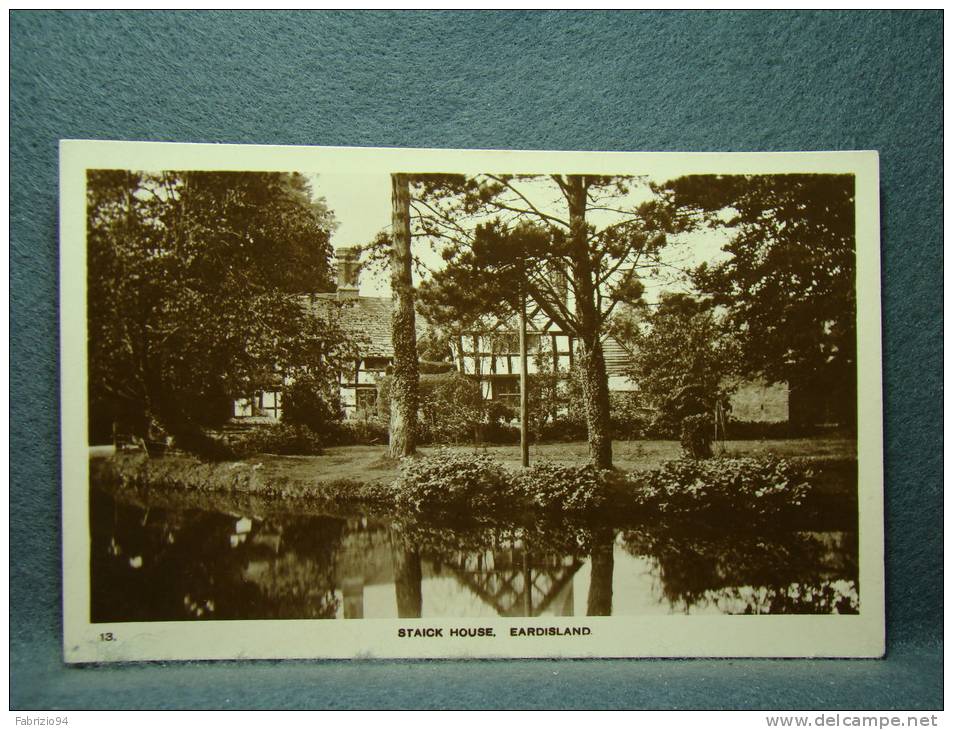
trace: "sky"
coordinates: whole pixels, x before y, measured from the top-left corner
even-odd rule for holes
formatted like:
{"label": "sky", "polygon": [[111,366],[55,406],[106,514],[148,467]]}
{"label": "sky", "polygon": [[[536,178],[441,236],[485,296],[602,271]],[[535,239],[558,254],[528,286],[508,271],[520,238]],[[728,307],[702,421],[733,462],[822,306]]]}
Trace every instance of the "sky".
{"label": "sky", "polygon": [[[380,231],[389,229],[391,218],[391,192],[389,175],[347,173],[333,174],[323,173],[308,175],[315,197],[323,197],[337,218],[338,226],[330,239],[335,248],[368,244]],[[667,250],[665,260],[673,265],[683,269],[692,268],[703,261],[712,262],[726,258],[721,248],[728,240],[730,231],[703,229],[671,239],[672,245]],[[691,291],[687,285],[673,282],[674,269],[669,269],[669,274],[654,280],[650,278],[642,280],[646,287],[645,299],[652,303],[663,291]],[[390,290],[387,274],[364,270],[361,275],[360,294],[366,296],[389,296]],[[564,215],[565,201],[555,200],[549,187],[540,186],[537,191],[524,187],[533,203],[547,212],[557,212],[561,201]],[[430,266],[438,268],[441,264],[439,253],[419,245],[414,252]],[[592,211],[587,218],[598,227],[617,218],[617,213]],[[625,201],[631,204],[644,200],[650,195],[646,186],[638,186]]]}

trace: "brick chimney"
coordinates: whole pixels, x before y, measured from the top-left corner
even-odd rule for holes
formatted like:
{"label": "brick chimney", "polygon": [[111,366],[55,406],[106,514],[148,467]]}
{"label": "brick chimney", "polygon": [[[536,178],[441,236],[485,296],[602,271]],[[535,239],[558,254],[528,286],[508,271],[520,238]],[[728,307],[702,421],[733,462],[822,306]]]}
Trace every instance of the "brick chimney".
{"label": "brick chimney", "polygon": [[359,294],[360,252],[360,247],[353,246],[351,247],[342,247],[335,250],[335,256],[337,275],[337,299],[356,298]]}

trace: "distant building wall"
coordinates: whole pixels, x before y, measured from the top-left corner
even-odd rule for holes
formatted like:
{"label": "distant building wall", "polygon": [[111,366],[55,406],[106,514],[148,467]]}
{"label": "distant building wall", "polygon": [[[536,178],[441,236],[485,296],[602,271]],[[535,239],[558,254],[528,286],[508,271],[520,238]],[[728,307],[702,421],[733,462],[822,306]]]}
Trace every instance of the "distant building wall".
{"label": "distant building wall", "polygon": [[611,392],[638,392],[639,388],[627,375],[618,375],[608,374],[608,387]]}
{"label": "distant building wall", "polygon": [[786,384],[769,384],[759,381],[747,381],[738,384],[737,389],[730,399],[732,420],[750,422],[775,423],[787,422],[789,418],[789,391]]}

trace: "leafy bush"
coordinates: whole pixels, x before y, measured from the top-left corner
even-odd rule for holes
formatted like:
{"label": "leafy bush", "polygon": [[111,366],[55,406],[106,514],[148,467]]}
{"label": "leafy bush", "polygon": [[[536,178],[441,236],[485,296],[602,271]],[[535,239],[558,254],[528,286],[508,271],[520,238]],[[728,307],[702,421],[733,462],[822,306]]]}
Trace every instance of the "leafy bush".
{"label": "leafy bush", "polygon": [[443,374],[421,376],[420,401],[421,439],[427,443],[469,443],[478,438],[480,428],[484,420],[484,405],[479,382],[456,371]]}
{"label": "leafy bush", "polygon": [[488,456],[441,448],[436,455],[404,462],[395,489],[397,506],[412,512],[435,512],[462,515],[503,508],[535,508],[548,511],[576,513],[598,509],[606,504],[606,475],[591,465],[569,465],[541,462],[525,470],[509,471]]}
{"label": "leafy bush", "polygon": [[451,362],[441,361],[421,360],[418,362],[419,372],[421,375],[428,374],[442,374],[454,371],[456,366]]}
{"label": "leafy bush", "polygon": [[501,465],[485,455],[441,448],[435,455],[416,459],[407,459],[402,462],[400,474],[395,484],[395,501],[400,508],[413,512],[439,512],[463,515],[472,510],[483,510],[498,507],[509,493],[509,474]]}
{"label": "leafy bush", "polygon": [[587,439],[587,426],[584,420],[579,420],[576,418],[565,418],[546,424],[542,429],[540,435],[540,441],[547,442],[566,442],[583,441]]}
{"label": "leafy bush", "polygon": [[[195,423],[180,423],[173,426],[173,444],[175,448],[197,456],[202,459],[209,461],[222,461],[237,458],[232,445],[208,433]],[[152,451],[146,442],[147,450]]]}
{"label": "leafy bush", "polygon": [[485,403],[485,417],[488,425],[506,425],[519,417],[518,411],[509,406],[506,402],[499,400],[490,400]]}
{"label": "leafy bush", "polygon": [[759,459],[751,458],[696,460],[684,459],[665,463],[660,469],[644,472],[634,472],[628,478],[635,486],[635,500],[638,505],[669,513],[721,510],[767,516],[780,513],[802,504],[810,487],[811,472],[786,460],[771,457]]}
{"label": "leafy bush", "polygon": [[311,377],[301,377],[284,389],[282,401],[282,422],[294,426],[300,426],[315,434],[327,444],[336,442],[340,435],[339,430],[344,417],[344,412],[340,399],[340,391],[336,384],[323,383],[319,379]]}
{"label": "leafy bush", "polygon": [[684,417],[681,421],[681,446],[685,457],[692,459],[708,459],[712,457],[712,423],[710,417],[706,414],[701,413]]}
{"label": "leafy bush", "polygon": [[579,466],[544,462],[540,462],[527,469],[513,475],[514,486],[518,494],[537,507],[546,510],[573,512],[593,510],[603,506],[606,500],[605,478],[603,474],[591,464]]}
{"label": "leafy bush", "polygon": [[[538,372],[528,375],[528,404],[527,423],[528,431],[532,439],[537,442],[544,439],[544,433],[569,412],[572,387],[565,374],[551,372],[552,363],[546,358],[538,358],[536,364]],[[513,413],[512,418],[516,420],[519,416],[518,410]]]}
{"label": "leafy bush", "polygon": [[[530,399],[529,430],[535,442],[558,442],[586,440],[588,436],[580,372],[575,368],[568,373],[534,375],[530,377]],[[635,440],[643,437],[651,411],[642,406],[639,394],[632,392],[610,392],[610,415],[613,438],[625,440]]]}
{"label": "leafy bush", "polygon": [[482,442],[488,444],[515,444],[520,442],[520,430],[518,426],[514,426],[504,423],[492,421],[482,426],[481,433]]}
{"label": "leafy bush", "polygon": [[613,434],[614,438],[622,440],[636,440],[643,437],[647,426],[648,416],[651,412],[640,405],[640,399],[637,393],[631,392],[610,392],[610,415]]}
{"label": "leafy bush", "polygon": [[671,424],[667,418],[654,414],[646,424],[643,433],[643,438],[653,440],[672,440],[680,438],[679,430]]}
{"label": "leafy bush", "polygon": [[338,445],[380,445],[389,443],[389,430],[388,425],[373,417],[348,419],[340,424],[337,437],[334,443]]}
{"label": "leafy bush", "polygon": [[236,457],[241,458],[261,453],[269,453],[281,455],[317,455],[322,453],[322,441],[320,436],[306,426],[281,423],[259,427],[230,440],[229,444]]}

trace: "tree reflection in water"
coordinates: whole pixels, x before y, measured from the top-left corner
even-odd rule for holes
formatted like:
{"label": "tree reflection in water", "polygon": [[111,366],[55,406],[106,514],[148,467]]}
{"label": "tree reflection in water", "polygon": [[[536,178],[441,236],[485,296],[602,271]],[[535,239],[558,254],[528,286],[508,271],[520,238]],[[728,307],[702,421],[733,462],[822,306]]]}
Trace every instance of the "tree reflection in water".
{"label": "tree reflection in water", "polygon": [[94,489],[91,493],[91,618],[92,622],[219,619],[333,618],[340,602],[335,596],[334,551],[341,538],[343,522],[328,518],[303,518],[263,519],[194,510],[145,509],[115,501]]}
{"label": "tree reflection in water", "polygon": [[614,563],[615,531],[608,529],[596,530],[593,535],[590,559],[591,567],[590,582],[587,605],[587,616],[609,616],[612,612],[612,599]]}
{"label": "tree reflection in water", "polygon": [[674,610],[687,613],[694,609],[716,608],[720,613],[741,614],[791,613],[800,614],[857,613],[859,608],[855,532],[823,533],[780,531],[772,536],[724,531],[688,531],[657,528],[622,531],[621,541],[628,553],[652,559],[661,596]]}
{"label": "tree reflection in water", "polygon": [[422,610],[422,575],[420,555],[415,547],[407,545],[399,534],[394,534],[394,578],[398,618],[420,618]]}
{"label": "tree reflection in water", "polygon": [[659,607],[665,612],[776,613],[857,613],[858,607],[856,532],[779,532],[770,535],[659,525],[629,528],[541,522],[530,525],[437,525],[357,517],[341,518],[282,513],[263,505],[212,506],[192,499],[179,509],[167,495],[152,503],[140,494],[106,494],[95,488],[91,492],[91,616],[95,622],[203,619],[287,619],[493,615],[508,616],[573,615],[606,616],[618,611],[637,613]]}

